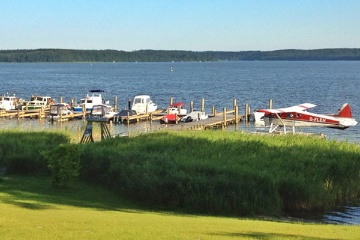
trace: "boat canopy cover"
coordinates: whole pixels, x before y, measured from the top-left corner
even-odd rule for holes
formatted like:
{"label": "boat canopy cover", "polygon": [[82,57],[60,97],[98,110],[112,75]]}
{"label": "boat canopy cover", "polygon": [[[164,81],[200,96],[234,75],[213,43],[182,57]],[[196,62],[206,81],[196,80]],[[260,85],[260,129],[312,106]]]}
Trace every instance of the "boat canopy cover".
{"label": "boat canopy cover", "polygon": [[104,90],[100,90],[99,89],[95,90],[91,90],[89,91],[93,93],[98,92],[104,92]]}
{"label": "boat canopy cover", "polygon": [[176,102],[171,105],[174,107],[184,106],[185,105],[184,102]]}

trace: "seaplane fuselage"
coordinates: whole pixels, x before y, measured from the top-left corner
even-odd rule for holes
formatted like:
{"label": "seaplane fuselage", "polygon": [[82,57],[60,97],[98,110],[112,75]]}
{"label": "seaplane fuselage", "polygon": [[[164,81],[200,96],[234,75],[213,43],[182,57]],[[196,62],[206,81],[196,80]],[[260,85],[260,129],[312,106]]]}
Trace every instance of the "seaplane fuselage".
{"label": "seaplane fuselage", "polygon": [[316,105],[308,103],[304,103],[299,105],[286,108],[274,109],[261,109],[257,111],[264,114],[263,117],[266,126],[273,125],[295,127],[325,127],[341,129],[345,129],[349,127],[354,126],[358,123],[356,120],[352,118],[352,115],[350,107],[347,103],[342,106],[336,114],[318,114],[305,111],[309,108],[316,106]]}
{"label": "seaplane fuselage", "polygon": [[271,125],[271,123],[275,125],[294,127],[328,127],[332,128],[345,129],[351,126],[355,126],[357,122],[351,118],[346,118],[336,117],[329,115],[324,115],[305,112],[292,112],[288,113],[275,113],[264,116],[265,125]]}

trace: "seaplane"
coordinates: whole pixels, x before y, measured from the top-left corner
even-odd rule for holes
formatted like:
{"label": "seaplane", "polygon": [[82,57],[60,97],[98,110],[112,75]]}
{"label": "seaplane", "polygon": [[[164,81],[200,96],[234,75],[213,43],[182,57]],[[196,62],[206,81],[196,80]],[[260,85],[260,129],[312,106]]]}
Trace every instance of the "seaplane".
{"label": "seaplane", "polygon": [[345,129],[357,125],[357,121],[353,118],[350,106],[348,103],[343,104],[336,114],[319,114],[306,111],[311,108],[316,107],[316,105],[311,103],[304,103],[299,105],[284,108],[274,109],[258,109],[254,114],[256,119],[261,119],[265,122],[265,126],[270,126],[269,131],[271,133],[283,128],[285,134],[286,132],[286,127],[292,127],[293,134],[296,127],[325,127],[339,129]]}

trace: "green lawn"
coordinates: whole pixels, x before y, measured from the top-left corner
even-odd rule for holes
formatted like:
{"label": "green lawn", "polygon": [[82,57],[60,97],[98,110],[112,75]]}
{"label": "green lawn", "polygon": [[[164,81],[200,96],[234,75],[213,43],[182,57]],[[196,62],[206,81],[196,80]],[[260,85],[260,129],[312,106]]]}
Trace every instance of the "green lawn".
{"label": "green lawn", "polygon": [[55,189],[51,187],[50,178],[34,177],[7,176],[0,179],[0,239],[7,239],[359,239],[360,233],[360,226],[352,226],[272,221],[188,215],[184,215],[173,213],[147,210],[125,200],[102,188],[91,187],[80,183],[74,184],[70,189]]}

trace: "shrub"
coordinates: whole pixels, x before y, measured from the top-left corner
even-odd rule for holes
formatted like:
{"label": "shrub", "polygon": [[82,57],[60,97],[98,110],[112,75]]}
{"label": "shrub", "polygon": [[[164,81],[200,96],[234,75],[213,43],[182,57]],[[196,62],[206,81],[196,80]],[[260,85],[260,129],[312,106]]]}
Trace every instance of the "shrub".
{"label": "shrub", "polygon": [[43,153],[44,158],[47,160],[49,170],[51,171],[52,184],[57,187],[67,187],[71,180],[75,179],[79,175],[80,163],[80,156],[79,152],[78,145],[70,144],[61,144],[52,150]]}

